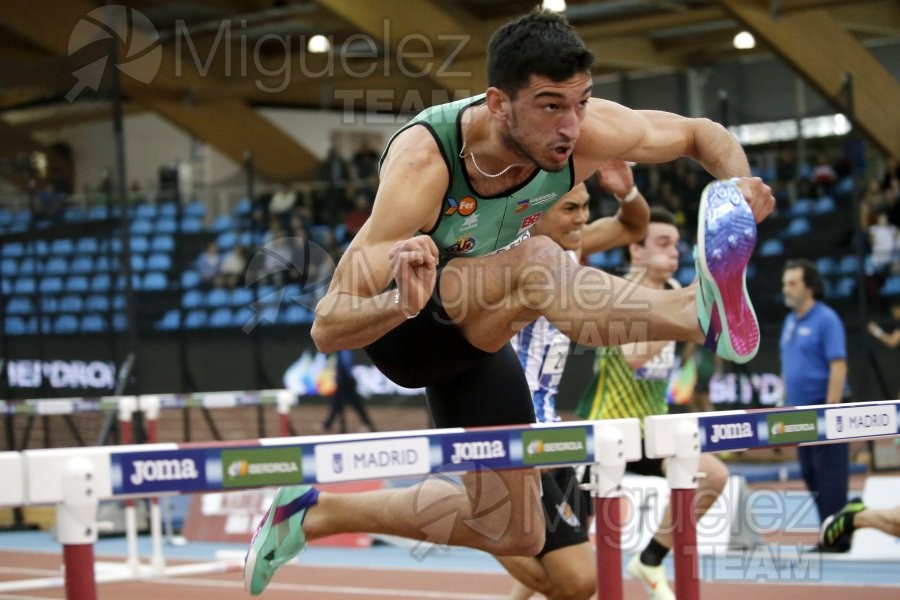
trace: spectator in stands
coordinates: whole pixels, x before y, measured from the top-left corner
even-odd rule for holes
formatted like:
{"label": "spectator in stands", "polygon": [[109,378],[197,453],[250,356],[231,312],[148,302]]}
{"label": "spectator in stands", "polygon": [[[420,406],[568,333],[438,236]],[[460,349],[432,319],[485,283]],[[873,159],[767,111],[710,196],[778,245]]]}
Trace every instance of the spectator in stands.
{"label": "spectator in stands", "polygon": [[273,195],[268,207],[268,213],[270,220],[274,217],[279,220],[282,228],[287,228],[290,218],[290,214],[295,205],[297,197],[295,192],[282,185],[279,185]]}
{"label": "spectator in stands", "polygon": [[867,327],[869,332],[884,345],[893,349],[900,346],[900,302],[896,302],[891,308],[891,312],[894,323],[894,327],[891,333],[887,333],[873,321],[869,322]]}
{"label": "spectator in stands", "polygon": [[340,143],[338,138],[335,134],[332,138],[332,144],[320,168],[320,178],[324,183],[324,198],[323,196],[325,222],[332,227],[336,226],[339,222],[338,216],[343,209],[346,202],[345,190],[350,178],[349,169],[346,160],[342,157]]}
{"label": "spectator in stands", "polygon": [[873,268],[876,274],[887,275],[891,270],[896,253],[898,234],[898,228],[888,222],[888,215],[883,212],[878,215],[875,224],[868,228]]}
{"label": "spectator in stands", "polygon": [[890,206],[886,199],[886,195],[882,189],[879,179],[873,177],[869,179],[867,188],[861,203],[860,223],[865,230],[877,223],[879,213],[888,213]]}
{"label": "spectator in stands", "polygon": [[366,190],[360,189],[356,194],[354,200],[354,208],[347,216],[345,220],[346,234],[345,239],[341,240],[336,240],[340,243],[347,243],[357,234],[371,214],[371,203]]}
{"label": "spectator in stands", "polygon": [[216,277],[219,275],[222,259],[218,246],[215,242],[210,242],[205,251],[200,254],[196,262],[195,267],[199,275],[203,285],[210,285],[214,284]]}
{"label": "spectator in stands", "polygon": [[897,158],[889,157],[887,163],[884,175],[881,184],[882,190],[888,193],[889,197],[895,200],[900,199],[900,162]]}
{"label": "spectator in stands", "polygon": [[[844,394],[847,374],[846,337],[843,324],[836,312],[821,301],[825,291],[816,265],[806,260],[792,260],[785,265],[782,280],[782,289],[786,306],[792,310],[785,319],[780,338],[780,352],[786,402],[793,406],[841,403]],[[847,443],[797,447],[797,452],[803,478],[815,502],[820,520],[840,510],[847,502],[849,479],[849,455]],[[845,552],[849,546],[845,543],[837,548]]]}
{"label": "spectator in stands", "polygon": [[373,148],[372,141],[369,136],[365,136],[361,141],[352,158],[352,162],[355,170],[355,174],[357,178],[367,185],[371,177],[376,176],[379,157],[378,152]]}
{"label": "spectator in stands", "polygon": [[65,195],[54,188],[51,182],[47,181],[42,183],[34,195],[32,205],[32,209],[35,220],[54,220],[59,217],[65,206]]}
{"label": "spectator in stands", "polygon": [[810,176],[810,180],[815,187],[818,196],[828,195],[837,181],[837,175],[826,152],[820,152],[817,157],[816,164]]}
{"label": "spectator in stands", "polygon": [[245,276],[248,260],[244,248],[240,245],[236,245],[222,260],[219,270],[219,274],[216,278],[215,285],[229,289],[233,289],[241,280]]}

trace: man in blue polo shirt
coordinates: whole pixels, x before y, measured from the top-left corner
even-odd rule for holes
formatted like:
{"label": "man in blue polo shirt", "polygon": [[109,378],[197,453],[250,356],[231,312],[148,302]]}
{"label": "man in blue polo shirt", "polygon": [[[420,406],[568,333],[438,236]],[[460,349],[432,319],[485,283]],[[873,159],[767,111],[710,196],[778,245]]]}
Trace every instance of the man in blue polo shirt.
{"label": "man in blue polo shirt", "polygon": [[[821,278],[814,264],[805,260],[792,260],[785,265],[782,279],[784,300],[787,307],[792,309],[785,319],[780,339],[780,353],[787,405],[796,406],[840,403],[844,394],[847,372],[845,330],[840,318],[835,311],[820,301],[824,294]],[[802,474],[808,489],[813,496],[821,519],[838,511],[847,503],[849,468],[848,446],[844,443],[798,447],[798,456]]]}

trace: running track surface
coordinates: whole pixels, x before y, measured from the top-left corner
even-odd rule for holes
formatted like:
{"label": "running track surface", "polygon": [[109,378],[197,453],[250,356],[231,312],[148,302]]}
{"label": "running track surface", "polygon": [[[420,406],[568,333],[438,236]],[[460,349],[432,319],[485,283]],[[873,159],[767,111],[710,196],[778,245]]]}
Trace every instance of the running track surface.
{"label": "running track surface", "polygon": [[[288,565],[280,570],[261,598],[265,600],[295,600],[299,598],[330,600],[394,600],[411,598],[427,600],[502,600],[509,588],[510,580],[503,574],[441,571],[372,569],[362,565],[358,568]],[[216,600],[246,600],[250,597],[243,590],[239,571],[234,572],[136,582],[101,584],[98,589],[99,598],[107,600],[207,599],[214,593]],[[900,588],[888,586],[846,586],[829,584],[737,583],[704,582],[701,587],[703,600],[734,600],[738,598],[765,598],[769,600],[841,599],[894,600],[900,596]],[[52,577],[60,574],[60,557],[45,553],[16,553],[0,551],[0,580],[5,581],[26,578]],[[46,598],[61,599],[66,598],[62,589],[0,594],[0,600],[32,600]],[[640,599],[646,597],[637,582],[625,579],[625,599]],[[110,558],[121,561],[121,557]]]}

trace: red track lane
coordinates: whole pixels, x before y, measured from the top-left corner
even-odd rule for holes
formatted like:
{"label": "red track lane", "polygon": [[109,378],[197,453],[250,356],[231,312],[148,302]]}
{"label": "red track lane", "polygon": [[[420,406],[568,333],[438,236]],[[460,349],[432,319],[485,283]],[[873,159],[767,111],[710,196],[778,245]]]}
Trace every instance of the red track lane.
{"label": "red track lane", "polygon": [[[510,580],[503,575],[444,571],[421,571],[372,569],[366,568],[308,567],[291,565],[282,569],[262,596],[261,600],[295,600],[299,598],[329,600],[502,600],[509,588]],[[239,573],[233,572],[148,581],[99,585],[99,598],[103,600],[158,600],[162,599],[245,600],[252,598],[243,591]],[[727,583],[701,583],[701,592],[704,600],[728,600],[764,597],[768,600],[843,600],[861,598],[868,600],[895,600],[900,594],[897,587],[784,584],[766,582],[741,584]],[[61,558],[51,554],[0,552],[0,580],[7,581],[28,578],[52,577],[60,573]],[[58,589],[0,594],[0,600],[65,599],[64,590]],[[625,599],[641,599],[646,597],[635,580],[626,579],[624,585]]]}

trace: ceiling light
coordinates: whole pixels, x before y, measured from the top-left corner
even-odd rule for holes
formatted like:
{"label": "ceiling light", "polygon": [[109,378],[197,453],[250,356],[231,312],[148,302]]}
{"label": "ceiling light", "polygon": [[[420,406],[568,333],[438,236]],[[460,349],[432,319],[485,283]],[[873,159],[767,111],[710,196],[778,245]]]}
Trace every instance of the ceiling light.
{"label": "ceiling light", "polygon": [[542,4],[542,8],[549,11],[556,12],[564,12],[566,9],[566,0],[543,0]]}
{"label": "ceiling light", "polygon": [[733,44],[736,49],[743,50],[753,49],[756,44],[753,34],[747,31],[742,31],[734,35]]}
{"label": "ceiling light", "polygon": [[323,35],[313,35],[308,41],[307,50],[311,53],[325,53],[331,50],[331,43],[329,39]]}

